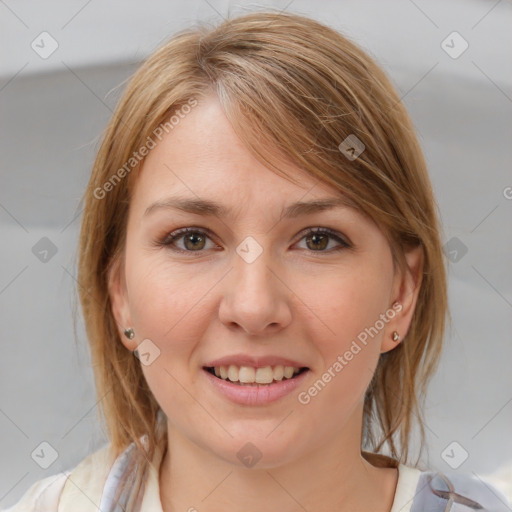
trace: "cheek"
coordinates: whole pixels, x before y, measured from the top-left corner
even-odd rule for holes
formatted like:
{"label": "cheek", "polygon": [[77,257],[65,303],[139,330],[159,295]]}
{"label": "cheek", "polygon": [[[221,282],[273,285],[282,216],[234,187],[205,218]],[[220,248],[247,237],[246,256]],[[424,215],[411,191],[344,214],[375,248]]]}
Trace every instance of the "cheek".
{"label": "cheek", "polygon": [[207,274],[181,270],[165,261],[147,258],[145,263],[141,258],[131,266],[127,278],[129,285],[130,309],[134,326],[138,340],[149,339],[155,344],[159,351],[158,355],[150,365],[140,365],[146,380],[156,399],[172,422],[174,417],[171,411],[180,411],[180,421],[186,425],[194,422],[198,413],[197,404],[186,390],[192,387],[191,375],[197,370],[197,363],[194,357],[196,347],[203,336],[205,312],[202,300],[207,300],[207,293],[213,284]]}
{"label": "cheek", "polygon": [[359,334],[374,325],[381,315],[391,306],[387,303],[391,287],[391,280],[388,273],[377,263],[373,265],[361,265],[360,269],[346,268],[321,276],[317,275],[311,278],[301,280],[302,285],[295,288],[297,295],[305,305],[304,309],[310,318],[309,325],[314,326],[315,332],[313,339],[324,340],[323,345],[326,351],[341,350],[350,345],[351,340],[356,339]]}
{"label": "cheek", "polygon": [[[321,363],[317,372],[319,379],[313,389],[303,390],[318,404],[328,402],[337,404],[333,413],[342,416],[363,399],[365,390],[370,382],[380,355],[381,341],[383,334],[381,316],[389,307],[387,300],[390,292],[391,280],[384,276],[390,275],[379,264],[365,265],[365,271],[349,269],[330,274],[329,278],[316,276],[315,279],[297,289],[297,294],[308,307],[303,310],[308,315],[309,337],[313,340],[321,358]],[[315,282],[316,286],[312,289],[311,282]],[[322,397],[316,400],[317,395]]]}
{"label": "cheek", "polygon": [[130,308],[133,322],[139,329],[140,335],[160,341],[172,339],[178,342],[185,341],[196,316],[201,313],[201,298],[205,296],[211,285],[208,273],[192,272],[185,268],[171,265],[161,258],[147,258],[145,261],[142,257],[132,263],[127,279],[129,284]]}
{"label": "cheek", "polygon": [[200,353],[197,349],[204,337],[204,333],[213,319],[215,312],[209,301],[212,289],[222,277],[211,271],[198,271],[195,265],[173,265],[160,255],[150,258],[142,253],[138,259],[133,258],[131,267],[127,266],[127,278],[130,301],[130,312],[139,344],[143,340],[148,339],[155,344],[159,355],[151,365],[142,367],[149,385],[161,405],[167,403],[177,407],[180,400],[188,400],[188,395],[183,393],[182,385],[189,388],[191,384],[191,377],[198,370]]}

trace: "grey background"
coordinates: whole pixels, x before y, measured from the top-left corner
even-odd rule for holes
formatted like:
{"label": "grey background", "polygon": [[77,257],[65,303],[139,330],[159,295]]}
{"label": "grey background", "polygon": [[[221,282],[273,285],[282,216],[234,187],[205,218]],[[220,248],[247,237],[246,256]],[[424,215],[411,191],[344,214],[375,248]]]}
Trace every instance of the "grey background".
{"label": "grey background", "polygon": [[[455,470],[489,479],[512,500],[512,416],[511,335],[512,281],[509,268],[512,257],[511,213],[512,209],[512,115],[512,3],[503,1],[282,1],[253,3],[206,0],[170,2],[58,1],[16,3],[10,0],[0,2],[2,62],[0,73],[0,154],[0,224],[2,232],[0,275],[0,319],[2,331],[2,356],[0,360],[0,507],[14,504],[34,481],[72,467],[107,440],[99,424],[88,350],[80,319],[75,340],[72,317],[77,285],[75,261],[80,215],[78,202],[87,182],[100,135],[128,78],[141,60],[175,32],[199,20],[215,21],[228,14],[269,6],[309,15],[340,30],[367,50],[390,75],[412,117],[425,153],[444,225],[443,241],[459,255],[449,265],[449,296],[454,328],[446,333],[446,347],[440,370],[433,380],[426,403],[429,467],[447,472],[468,453],[468,458]],[[464,53],[454,60],[442,49],[441,42],[455,30],[470,44]],[[60,46],[51,56],[44,60],[30,46],[42,31],[50,33]],[[46,441],[58,451],[58,458],[46,470],[38,466],[30,454]],[[46,236],[58,251],[41,262],[32,248]]]}

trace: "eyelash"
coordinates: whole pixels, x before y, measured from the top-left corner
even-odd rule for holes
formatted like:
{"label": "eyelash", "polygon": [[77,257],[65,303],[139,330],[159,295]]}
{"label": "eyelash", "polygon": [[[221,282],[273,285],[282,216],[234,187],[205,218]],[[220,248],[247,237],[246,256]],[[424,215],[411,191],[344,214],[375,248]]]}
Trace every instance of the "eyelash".
{"label": "eyelash", "polygon": [[[181,239],[185,235],[192,233],[207,237],[211,239],[213,234],[208,229],[202,228],[189,227],[180,229],[168,234],[162,239],[156,242],[157,246],[170,248],[174,252],[191,254],[204,252],[204,250],[191,251],[177,248],[172,246],[177,240]],[[326,253],[328,254],[339,251],[344,249],[351,248],[351,245],[342,238],[339,233],[328,228],[316,228],[307,228],[300,233],[300,241],[309,235],[316,235],[314,234],[327,235],[334,239],[342,245],[329,250],[308,250],[312,253]]]}

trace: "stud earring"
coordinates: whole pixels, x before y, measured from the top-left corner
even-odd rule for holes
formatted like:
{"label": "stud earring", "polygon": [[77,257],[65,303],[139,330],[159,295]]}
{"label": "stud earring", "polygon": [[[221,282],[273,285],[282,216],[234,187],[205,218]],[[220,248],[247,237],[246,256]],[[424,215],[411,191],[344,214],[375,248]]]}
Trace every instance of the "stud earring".
{"label": "stud earring", "polygon": [[135,334],[133,329],[132,328],[128,328],[124,330],[124,336],[130,340],[131,340],[134,338]]}
{"label": "stud earring", "polygon": [[394,331],[392,335],[392,338],[394,342],[397,342],[400,338],[400,337],[397,331]]}

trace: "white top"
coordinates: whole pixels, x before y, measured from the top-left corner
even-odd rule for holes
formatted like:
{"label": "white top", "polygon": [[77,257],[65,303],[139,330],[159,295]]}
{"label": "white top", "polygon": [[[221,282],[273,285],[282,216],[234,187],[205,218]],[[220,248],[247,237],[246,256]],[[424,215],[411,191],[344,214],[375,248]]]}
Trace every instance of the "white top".
{"label": "white top", "polygon": [[414,468],[401,464],[398,465],[399,475],[393,504],[390,512],[410,512],[414,498],[416,494],[416,490],[421,473],[419,469]]}

